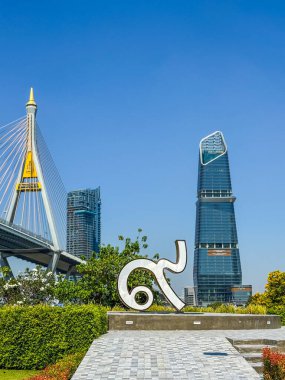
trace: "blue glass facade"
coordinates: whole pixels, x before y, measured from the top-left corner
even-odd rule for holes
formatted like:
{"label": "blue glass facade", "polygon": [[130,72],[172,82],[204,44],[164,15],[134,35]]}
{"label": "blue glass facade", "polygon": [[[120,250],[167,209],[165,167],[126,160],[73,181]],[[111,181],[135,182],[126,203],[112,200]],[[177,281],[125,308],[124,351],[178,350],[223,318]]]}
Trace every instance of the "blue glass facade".
{"label": "blue glass facade", "polygon": [[243,305],[245,305],[250,297],[252,296],[252,286],[250,285],[242,285],[240,286],[235,286],[231,288],[232,296],[232,303],[233,303],[238,306]]}
{"label": "blue glass facade", "polygon": [[93,251],[98,252],[101,241],[101,207],[100,188],[95,189],[89,189],[73,191],[68,193],[67,204],[67,252],[71,253],[79,257],[84,256],[89,259]]}
{"label": "blue glass facade", "polygon": [[242,277],[238,244],[234,207],[235,198],[232,194],[231,182],[227,148],[223,136],[221,132],[216,132],[211,135],[203,139],[200,144],[199,167],[196,212],[196,226],[195,241],[194,264],[194,285],[197,291],[197,300],[199,305],[206,305],[216,302],[232,302],[232,287],[241,285],[242,281]]}

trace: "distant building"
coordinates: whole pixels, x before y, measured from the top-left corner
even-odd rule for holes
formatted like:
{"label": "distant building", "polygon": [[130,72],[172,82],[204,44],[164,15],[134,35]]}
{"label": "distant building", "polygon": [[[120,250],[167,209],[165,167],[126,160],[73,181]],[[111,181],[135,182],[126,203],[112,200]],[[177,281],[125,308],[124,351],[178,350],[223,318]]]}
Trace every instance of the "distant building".
{"label": "distant building", "polygon": [[83,255],[88,259],[93,251],[98,252],[101,241],[101,207],[100,188],[99,188],[93,190],[89,189],[72,191],[68,193],[67,204],[67,252],[75,255],[79,257]]}
{"label": "distant building", "polygon": [[234,203],[236,199],[233,195],[232,190],[227,147],[222,132],[215,132],[201,140],[199,154],[199,167],[196,212],[196,226],[195,241],[194,264],[194,285],[197,290],[197,295],[198,305],[205,306],[215,302],[230,303],[242,298],[245,300],[247,291],[236,291],[236,289],[245,289],[250,287],[242,285],[242,275],[235,218]]}
{"label": "distant building", "polygon": [[184,288],[184,303],[188,306],[196,306],[196,302],[195,289],[193,286]]}
{"label": "distant building", "polygon": [[236,286],[232,286],[231,289],[232,296],[232,300],[231,302],[237,306],[245,306],[248,300],[252,295],[252,285],[238,285]]}

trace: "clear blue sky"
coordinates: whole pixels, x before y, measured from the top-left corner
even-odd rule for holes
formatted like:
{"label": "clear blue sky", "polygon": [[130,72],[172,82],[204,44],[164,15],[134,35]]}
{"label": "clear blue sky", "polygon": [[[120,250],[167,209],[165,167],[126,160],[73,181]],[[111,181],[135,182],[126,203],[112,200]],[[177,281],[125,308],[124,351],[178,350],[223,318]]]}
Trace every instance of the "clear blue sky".
{"label": "clear blue sky", "polygon": [[102,211],[102,238],[105,243],[116,243],[118,234],[134,236],[138,226],[148,235],[150,246],[149,254],[158,252],[164,257],[173,259],[175,255],[174,239],[186,239],[188,244],[188,267],[182,275],[171,276],[177,292],[192,282],[196,189],[199,139],[216,130],[222,130],[228,144],[233,188],[237,201],[235,205],[244,283],[253,283],[254,291],[262,290],[268,273],[276,269],[285,270],[285,252],[283,238],[285,234],[284,202],[285,186],[284,153],[285,125],[285,1],[182,1],[139,1],[24,1],[2,2],[0,18],[0,46],[1,50],[0,71],[0,125],[23,116],[30,86],[34,86],[38,109],[38,121],[63,179],[67,190],[101,186],[103,206]]}

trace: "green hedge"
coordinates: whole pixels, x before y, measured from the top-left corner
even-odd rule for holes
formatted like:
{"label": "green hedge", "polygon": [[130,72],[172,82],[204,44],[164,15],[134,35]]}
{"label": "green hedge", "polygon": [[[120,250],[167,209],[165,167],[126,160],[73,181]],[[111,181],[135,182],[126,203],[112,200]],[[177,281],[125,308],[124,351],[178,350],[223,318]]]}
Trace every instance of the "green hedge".
{"label": "green hedge", "polygon": [[55,307],[39,305],[40,306],[7,306],[0,308],[0,368],[13,369],[41,369],[55,362],[68,354],[86,351],[94,339],[107,331],[107,316],[106,309],[102,307],[93,305]]}

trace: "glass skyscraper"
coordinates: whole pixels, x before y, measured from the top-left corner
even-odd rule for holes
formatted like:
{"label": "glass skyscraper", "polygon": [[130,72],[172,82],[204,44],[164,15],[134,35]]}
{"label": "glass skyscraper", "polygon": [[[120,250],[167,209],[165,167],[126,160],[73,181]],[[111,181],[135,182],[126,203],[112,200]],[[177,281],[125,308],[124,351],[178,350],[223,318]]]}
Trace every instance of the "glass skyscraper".
{"label": "glass skyscraper", "polygon": [[100,188],[98,188],[93,190],[89,189],[73,191],[68,193],[67,204],[67,252],[75,255],[79,257],[83,255],[88,259],[93,251],[98,252],[101,241],[101,207]]}
{"label": "glass skyscraper", "polygon": [[233,301],[233,297],[232,288],[241,286],[242,282],[242,276],[239,251],[234,208],[234,202],[236,198],[232,195],[232,190],[228,157],[227,148],[222,132],[216,132],[200,140],[198,184],[196,210],[196,226],[195,241],[194,264],[194,285],[196,289],[197,303],[204,306],[216,302],[228,303]]}

